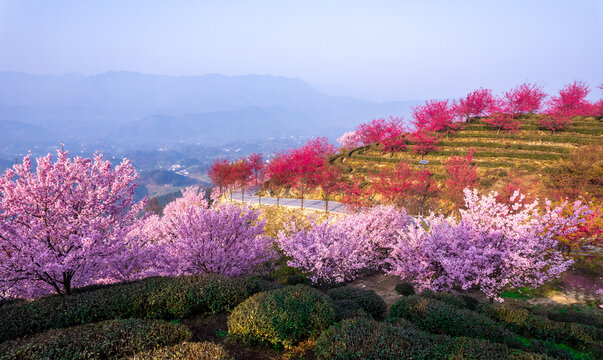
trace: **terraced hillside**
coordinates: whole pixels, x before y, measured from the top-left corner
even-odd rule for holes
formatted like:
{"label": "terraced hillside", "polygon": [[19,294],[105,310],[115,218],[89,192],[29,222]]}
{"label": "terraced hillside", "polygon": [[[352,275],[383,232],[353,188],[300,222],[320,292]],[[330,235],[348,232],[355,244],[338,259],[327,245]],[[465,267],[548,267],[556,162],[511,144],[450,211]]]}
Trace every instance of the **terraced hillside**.
{"label": "terraced hillside", "polygon": [[[439,151],[424,156],[424,160],[430,161],[426,166],[437,178],[443,178],[445,171],[443,163],[452,155],[465,155],[474,148],[473,158],[481,175],[498,173],[500,177],[510,173],[535,175],[553,167],[558,160],[567,158],[571,150],[577,147],[592,144],[603,144],[603,118],[589,117],[575,118],[568,128],[552,135],[550,131],[543,131],[538,128],[539,119],[536,115],[522,118],[522,124],[518,132],[498,132],[478,119],[466,124],[460,131],[443,136],[440,142]],[[343,166],[354,173],[361,174],[375,173],[384,167],[392,167],[399,162],[406,161],[410,164],[419,166],[420,156],[413,153],[411,145],[404,151],[384,155],[379,144],[375,143],[368,146],[360,147],[336,156],[332,161]]]}

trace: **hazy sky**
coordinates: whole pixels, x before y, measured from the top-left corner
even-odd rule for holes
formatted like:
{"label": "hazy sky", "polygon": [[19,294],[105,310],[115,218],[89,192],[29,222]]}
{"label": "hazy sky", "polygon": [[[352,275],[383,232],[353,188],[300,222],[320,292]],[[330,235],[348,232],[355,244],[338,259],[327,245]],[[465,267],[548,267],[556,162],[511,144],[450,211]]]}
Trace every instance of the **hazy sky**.
{"label": "hazy sky", "polygon": [[603,83],[603,0],[435,1],[352,1],[296,1],[290,0],[260,1],[94,0],[0,0],[0,71],[18,71],[59,74],[73,72],[92,74],[113,70],[124,70],[173,75],[197,75],[211,73],[234,75],[255,73],[298,77],[319,88],[373,99],[390,100],[455,97],[481,86],[501,91],[525,81],[540,83],[551,93],[572,80],[583,80],[592,85]]}

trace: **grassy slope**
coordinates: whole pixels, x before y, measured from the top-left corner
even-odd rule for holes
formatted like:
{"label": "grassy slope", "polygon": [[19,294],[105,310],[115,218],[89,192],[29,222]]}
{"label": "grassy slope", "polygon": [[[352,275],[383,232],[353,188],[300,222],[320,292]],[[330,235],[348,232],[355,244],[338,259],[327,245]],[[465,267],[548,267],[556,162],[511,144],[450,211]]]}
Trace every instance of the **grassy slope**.
{"label": "grassy slope", "polygon": [[[572,149],[582,145],[595,144],[603,144],[603,119],[594,117],[576,118],[566,130],[553,134],[549,131],[542,131],[538,129],[539,120],[537,116],[525,117],[519,131],[514,133],[501,131],[498,135],[497,130],[489,128],[481,120],[474,120],[457,133],[445,135],[441,140],[439,150],[424,157],[429,163],[426,168],[433,172],[436,178],[442,178],[445,173],[443,164],[450,156],[467,154],[471,149],[475,150],[473,158],[478,167],[480,175],[493,175],[503,177],[510,173],[538,175],[547,167],[554,167],[557,160],[566,158]],[[412,165],[418,165],[421,156],[413,154],[411,145],[404,151],[391,154],[383,154],[376,143],[369,147],[357,148],[334,159],[335,163],[343,164],[359,175],[377,171],[384,167],[393,167],[397,162],[407,161]]]}

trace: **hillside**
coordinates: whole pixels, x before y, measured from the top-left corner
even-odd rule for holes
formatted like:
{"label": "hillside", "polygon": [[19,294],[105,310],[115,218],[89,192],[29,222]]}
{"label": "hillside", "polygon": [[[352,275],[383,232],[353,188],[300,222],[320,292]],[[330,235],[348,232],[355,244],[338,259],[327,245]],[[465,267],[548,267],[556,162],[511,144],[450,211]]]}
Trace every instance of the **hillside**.
{"label": "hillside", "polygon": [[[445,175],[444,162],[452,155],[464,155],[474,150],[473,159],[477,166],[481,177],[488,175],[496,177],[503,177],[510,173],[528,175],[537,175],[552,169],[558,160],[567,158],[571,150],[583,145],[596,144],[603,144],[603,119],[592,117],[575,118],[571,125],[563,131],[553,134],[538,129],[539,119],[537,115],[524,117],[519,131],[514,133],[502,131],[498,133],[477,118],[457,132],[444,135],[441,140],[438,151],[430,153],[423,158],[429,162],[426,166],[438,179]],[[361,174],[374,173],[384,167],[391,167],[400,162],[406,161],[413,165],[419,165],[420,157],[412,152],[412,146],[408,146],[406,150],[390,154],[383,154],[378,143],[368,146],[360,147],[339,155],[332,162],[342,164],[353,173]]]}

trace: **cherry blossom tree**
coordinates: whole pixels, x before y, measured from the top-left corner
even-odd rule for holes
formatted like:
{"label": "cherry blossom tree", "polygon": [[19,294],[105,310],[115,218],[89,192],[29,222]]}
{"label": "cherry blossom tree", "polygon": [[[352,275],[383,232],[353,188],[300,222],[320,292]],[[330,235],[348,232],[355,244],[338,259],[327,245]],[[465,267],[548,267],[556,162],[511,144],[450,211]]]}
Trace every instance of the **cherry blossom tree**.
{"label": "cherry blossom tree", "polygon": [[556,132],[561,131],[568,127],[571,123],[570,112],[552,110],[541,116],[540,123],[540,128],[546,130],[550,130],[552,135]]}
{"label": "cherry blossom tree", "polygon": [[459,117],[464,117],[468,122],[470,117],[480,117],[489,115],[489,112],[495,102],[495,99],[490,89],[486,89],[480,88],[470,93],[465,97],[458,100],[453,106],[454,109]]}
{"label": "cherry blossom tree", "polygon": [[230,163],[226,160],[222,159],[216,159],[211,165],[208,171],[208,175],[212,181],[216,186],[219,190],[219,196],[223,196],[232,184],[231,169]]}
{"label": "cherry blossom tree", "polygon": [[269,190],[272,196],[276,197],[277,201],[277,207],[280,206],[280,198],[292,182],[292,177],[293,173],[291,167],[291,165],[288,161],[286,153],[281,152],[267,164],[267,180],[265,183],[266,188]]}
{"label": "cherry blossom tree", "polygon": [[590,91],[588,87],[585,83],[579,81],[575,81],[572,83],[567,85],[560,91],[558,96],[551,98],[549,104],[549,108],[547,113],[551,114],[555,113],[558,114],[562,114],[569,117],[589,115],[591,109],[591,105],[586,98]]}
{"label": "cherry blossom tree", "polygon": [[416,154],[421,155],[421,160],[426,155],[439,149],[438,145],[440,138],[437,134],[424,130],[420,130],[406,136],[408,140],[413,146],[413,152]]}
{"label": "cherry blossom tree", "polygon": [[446,192],[453,203],[458,207],[462,206],[464,203],[464,197],[463,190],[466,188],[474,188],[478,181],[477,168],[476,164],[472,164],[472,157],[475,150],[471,150],[465,157],[461,157],[451,156],[444,164],[445,169],[448,176],[445,182]]}
{"label": "cherry blossom tree", "polygon": [[210,208],[202,206],[185,206],[174,216],[163,220],[169,221],[172,228],[174,237],[164,238],[161,250],[163,262],[162,266],[164,274],[169,275],[202,274],[217,274],[231,277],[235,277],[254,273],[262,263],[266,262],[274,255],[270,247],[272,240],[264,235],[264,222],[258,220],[260,212],[245,206],[239,206],[227,203]]}
{"label": "cherry blossom tree", "polygon": [[325,202],[325,212],[328,212],[328,205],[334,194],[335,194],[347,188],[347,184],[343,177],[343,173],[340,168],[325,161],[324,165],[317,168],[314,176],[316,185],[320,188],[322,197]]}
{"label": "cherry blossom tree", "polygon": [[412,123],[415,127],[415,131],[419,131],[424,130],[440,132],[449,132],[458,130],[460,124],[455,121],[457,115],[454,106],[450,105],[448,100],[443,100],[439,101],[435,100],[428,100],[425,105],[412,107]]}
{"label": "cherry blossom tree", "polygon": [[505,92],[504,97],[509,109],[509,112],[513,114],[519,114],[536,113],[540,110],[547,95],[542,89],[542,88],[534,84],[525,83],[507,92]]}
{"label": "cherry blossom tree", "polygon": [[573,205],[574,211],[565,217],[563,213],[567,203],[553,208],[548,200],[541,212],[538,208],[538,202],[524,204],[516,201],[522,197],[519,193],[515,193],[509,205],[496,202],[496,193],[480,196],[477,192],[465,189],[466,209],[460,209],[460,219],[432,215],[424,219],[420,226],[411,225],[400,231],[398,239],[388,261],[391,267],[389,274],[411,279],[420,290],[449,291],[456,287],[466,290],[477,286],[488,298],[503,301],[498,295],[506,288],[516,288],[526,286],[536,287],[552,279],[568,268],[572,261],[564,258],[560,252],[555,250],[557,236],[574,230],[586,208],[578,203]]}
{"label": "cherry blossom tree", "polygon": [[31,297],[49,293],[69,294],[73,287],[87,285],[101,279],[111,279],[117,276],[128,277],[128,266],[120,263],[128,259],[127,253],[138,249],[137,237],[127,237],[138,224],[137,216],[144,206],[143,202],[134,203],[136,171],[127,159],[114,168],[97,153],[93,159],[79,157],[69,158],[66,150],[58,150],[55,163],[50,154],[37,159],[37,167],[32,170],[31,155],[26,156],[21,163],[6,171],[0,178],[0,294],[7,296],[18,296]]}
{"label": "cherry blossom tree", "polygon": [[360,136],[357,131],[352,131],[354,132],[347,132],[337,139],[337,141],[341,146],[344,149],[352,149],[357,147],[361,145],[362,141],[361,137]]}
{"label": "cherry blossom tree", "polygon": [[385,119],[386,118],[375,119],[368,123],[359,125],[355,132],[359,138],[359,142],[364,145],[368,145],[378,142],[382,144],[384,153],[391,153],[404,150],[406,145],[404,139],[405,128],[403,122],[403,118],[390,116],[389,118]]}
{"label": "cherry blossom tree", "polygon": [[499,134],[501,130],[504,130],[514,132],[518,130],[521,123],[517,120],[519,113],[514,112],[514,110],[508,103],[503,100],[498,99],[492,108],[491,113],[487,118],[483,119],[483,122],[492,127],[497,129],[497,134]]}
{"label": "cherry blossom tree", "polygon": [[262,154],[254,153],[248,156],[247,163],[248,161],[250,174],[249,184],[255,188],[258,193],[259,202],[261,205],[262,189],[263,185],[267,179],[267,168],[264,162]]}

